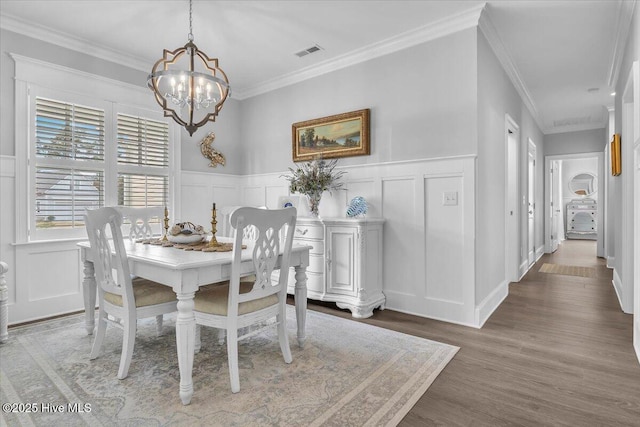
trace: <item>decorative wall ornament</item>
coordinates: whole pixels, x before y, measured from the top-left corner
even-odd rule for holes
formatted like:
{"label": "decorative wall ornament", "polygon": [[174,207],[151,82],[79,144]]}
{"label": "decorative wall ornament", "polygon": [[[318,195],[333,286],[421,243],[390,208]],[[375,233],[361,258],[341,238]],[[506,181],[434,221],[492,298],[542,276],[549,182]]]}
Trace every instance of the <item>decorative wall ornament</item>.
{"label": "decorative wall ornament", "polygon": [[215,134],[211,131],[200,143],[200,147],[202,155],[206,158],[210,160],[209,167],[217,167],[218,164],[225,166],[226,161],[224,155],[220,152],[216,150],[211,146],[215,138]]}

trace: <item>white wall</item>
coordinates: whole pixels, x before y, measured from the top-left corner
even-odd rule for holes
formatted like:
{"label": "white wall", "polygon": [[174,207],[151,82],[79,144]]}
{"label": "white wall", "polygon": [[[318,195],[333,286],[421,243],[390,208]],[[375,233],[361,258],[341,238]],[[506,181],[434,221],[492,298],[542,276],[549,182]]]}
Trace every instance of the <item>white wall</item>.
{"label": "white wall", "polygon": [[593,152],[602,152],[606,144],[607,138],[604,128],[600,129],[550,134],[544,136],[545,147],[544,151],[544,155],[559,155]]}
{"label": "white wall", "polygon": [[[383,255],[383,291],[386,297],[386,308],[475,327],[481,326],[494,307],[476,307],[474,299],[474,254],[475,156],[461,156],[452,158],[428,159],[363,165],[339,168],[348,172],[344,177],[344,191],[324,194],[320,206],[320,217],[345,217],[347,202],[356,196],[363,196],[369,204],[368,217],[385,217]],[[287,170],[265,174],[253,174],[232,178],[228,175],[214,177],[205,173],[185,173],[182,178],[183,194],[197,192],[209,201],[213,197],[218,207],[226,204],[277,207],[279,197],[289,195],[287,182],[282,176]],[[204,206],[199,198],[183,197],[182,219],[200,223],[208,220],[209,206]],[[458,196],[458,205],[450,206],[443,205],[443,195],[454,191]],[[231,189],[226,198],[220,188]],[[240,200],[230,198],[234,194],[240,196]]]}
{"label": "white wall", "polygon": [[265,173],[285,170],[292,165],[291,146],[291,124],[297,122],[367,108],[371,108],[371,155],[340,159],[339,163],[344,166],[416,159],[475,154],[477,117],[475,113],[477,96],[475,75],[476,63],[476,42],[475,29],[469,29],[422,44],[242,101],[241,106],[242,123],[241,138],[245,152],[243,159],[243,173]]}
{"label": "white wall", "polygon": [[[633,313],[633,306],[634,292],[640,291],[640,285],[636,283],[634,291],[633,267],[637,260],[638,255],[634,254],[633,239],[634,234],[633,209],[634,205],[640,202],[634,198],[634,187],[632,170],[633,166],[633,146],[636,138],[632,129],[623,127],[623,117],[627,108],[623,102],[623,97],[627,83],[631,74],[634,61],[640,60],[640,20],[638,10],[640,6],[636,3],[630,31],[627,39],[616,85],[615,114],[615,132],[621,134],[622,162],[622,174],[611,179],[612,189],[613,205],[619,207],[612,212],[614,227],[613,233],[615,258],[613,262],[613,281],[624,312]],[[630,114],[637,114],[637,109]],[[635,122],[640,121],[635,116]],[[640,102],[637,98],[634,102]]]}
{"label": "white wall", "polygon": [[[476,304],[480,305],[484,301],[500,295],[506,297],[508,290],[508,282],[505,276],[505,262],[504,243],[505,239],[506,161],[505,114],[509,114],[520,128],[519,162],[520,172],[520,194],[527,194],[528,183],[527,164],[527,150],[529,137],[536,145],[536,202],[537,210],[535,222],[535,242],[536,252],[541,255],[544,247],[543,212],[543,154],[545,142],[542,133],[511,82],[482,31],[478,30],[478,192],[476,224],[477,240]],[[526,247],[527,231],[526,209],[520,208],[521,246]],[[521,256],[526,257],[526,250]]]}

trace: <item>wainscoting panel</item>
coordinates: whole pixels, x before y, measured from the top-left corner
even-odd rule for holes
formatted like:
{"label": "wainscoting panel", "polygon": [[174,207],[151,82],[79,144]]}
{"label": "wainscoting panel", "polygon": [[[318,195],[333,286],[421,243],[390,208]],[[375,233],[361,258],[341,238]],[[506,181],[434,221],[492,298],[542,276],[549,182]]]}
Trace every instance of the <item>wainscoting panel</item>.
{"label": "wainscoting panel", "polygon": [[[459,305],[463,305],[463,288],[459,284],[463,283],[462,269],[460,263],[463,258],[463,239],[462,208],[458,199],[462,197],[462,177],[431,177],[425,178],[425,216],[426,246],[425,253],[426,257],[425,298],[439,303]],[[456,201],[445,200],[446,196]]]}
{"label": "wainscoting panel", "polygon": [[16,282],[20,284],[16,288],[15,305],[10,308],[10,323],[27,321],[83,309],[83,298],[81,286],[82,280],[82,269],[76,241],[51,241],[45,242],[22,244],[16,246]]}
{"label": "wainscoting panel", "polygon": [[77,249],[74,247],[64,250],[54,247],[52,248],[46,247],[30,251],[29,256],[29,263],[33,265],[47,265],[47,269],[33,268],[28,268],[25,273],[28,285],[28,301],[31,302],[44,300],[53,298],[77,295],[80,291],[78,270],[80,272],[80,265],[78,257]]}
{"label": "wainscoting panel", "polygon": [[[431,318],[478,327],[495,308],[493,298],[477,315],[475,304],[475,156],[464,156],[455,158],[429,159],[349,167],[344,178],[346,191],[332,197],[323,196],[319,216],[345,216],[345,203],[357,195],[365,197],[369,206],[368,216],[385,218],[384,230],[383,287],[387,308]],[[455,193],[457,204],[444,205],[444,194]]]}
{"label": "wainscoting panel", "polygon": [[[365,197],[369,205],[368,217],[385,217],[383,263],[378,274],[382,276],[387,308],[431,318],[478,327],[503,299],[502,291],[478,309],[475,304],[475,155],[452,158],[430,159],[379,164],[349,166],[344,177],[345,191],[324,194],[320,208],[320,217],[345,217],[347,201],[358,195]],[[82,309],[82,267],[75,241],[29,243],[12,246],[14,235],[8,236],[6,230],[15,224],[15,214],[10,203],[3,203],[0,212],[12,218],[2,221],[2,259],[11,266],[7,279],[11,301],[10,324]],[[214,201],[218,207],[245,205],[277,207],[279,197],[289,195],[287,182],[283,172],[242,176],[211,173],[181,172],[177,207],[169,214],[171,223],[187,220],[209,227],[211,205]],[[14,179],[3,171],[0,182],[3,193],[12,197]],[[456,193],[458,205],[444,204],[444,193]],[[302,205],[298,214],[305,215],[305,209]],[[7,158],[2,158],[4,168]]]}
{"label": "wainscoting panel", "polygon": [[207,229],[210,229],[212,204],[215,203],[218,209],[225,206],[235,206],[239,205],[241,200],[240,193],[240,189],[241,177],[231,175],[190,172],[183,172],[181,178],[180,204],[179,209],[179,217],[172,218],[170,212],[170,224],[182,221],[189,221],[203,226]]}
{"label": "wainscoting panel", "polygon": [[416,214],[416,177],[383,177],[382,182],[382,210],[385,220],[383,238],[384,244],[383,263],[385,267],[383,271],[383,289],[387,299],[386,306],[390,308],[401,307],[414,312],[423,306],[421,289],[415,285],[422,282],[424,271],[421,241],[424,234],[420,221]]}

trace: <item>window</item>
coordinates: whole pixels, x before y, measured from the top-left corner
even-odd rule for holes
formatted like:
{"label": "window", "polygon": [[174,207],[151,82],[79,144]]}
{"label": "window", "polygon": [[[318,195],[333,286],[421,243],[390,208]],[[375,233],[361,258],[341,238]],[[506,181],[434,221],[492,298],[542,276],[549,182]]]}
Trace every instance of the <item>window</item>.
{"label": "window", "polygon": [[104,206],[105,183],[104,178],[105,143],[105,115],[103,110],[42,98],[36,96],[35,144],[35,228],[75,228],[84,226],[83,217],[85,210]]}
{"label": "window", "polygon": [[16,64],[15,106],[16,114],[16,243],[45,240],[75,238],[87,238],[84,226],[84,212],[89,209],[118,204],[137,207],[148,206],[166,206],[171,212],[174,207],[175,189],[179,187],[179,152],[174,147],[180,136],[179,127],[159,111],[152,95],[146,88],[12,54]]}
{"label": "window", "polygon": [[167,122],[121,113],[116,113],[117,153],[115,162],[105,158],[105,152],[109,144],[105,142],[106,114],[102,109],[36,96],[35,143],[35,228],[52,230],[84,228],[84,211],[105,206],[109,169],[114,167],[117,171],[117,200],[114,204],[136,207],[157,206],[167,206],[169,198],[169,126]]}

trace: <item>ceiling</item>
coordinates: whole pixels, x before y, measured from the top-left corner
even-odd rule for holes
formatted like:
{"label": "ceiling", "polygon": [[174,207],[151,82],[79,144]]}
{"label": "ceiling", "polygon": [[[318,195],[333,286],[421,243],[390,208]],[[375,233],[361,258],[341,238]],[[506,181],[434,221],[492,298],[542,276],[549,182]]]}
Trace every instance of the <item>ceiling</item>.
{"label": "ceiling", "polygon": [[[229,77],[235,98],[242,99],[427,40],[477,22],[483,7],[481,26],[503,65],[543,131],[547,133],[603,128],[607,119],[606,106],[613,105],[613,91],[616,60],[620,55],[620,41],[626,39],[624,28],[630,21],[625,13],[634,4],[631,0],[575,1],[421,1],[211,1],[193,0],[193,41],[210,56],[219,58],[221,67]],[[3,28],[82,51],[92,50],[98,57],[125,63],[134,68],[149,71],[164,49],[175,49],[185,44],[189,30],[188,1],[127,0],[0,0],[0,24]],[[294,54],[317,44],[321,50],[300,58]]]}

